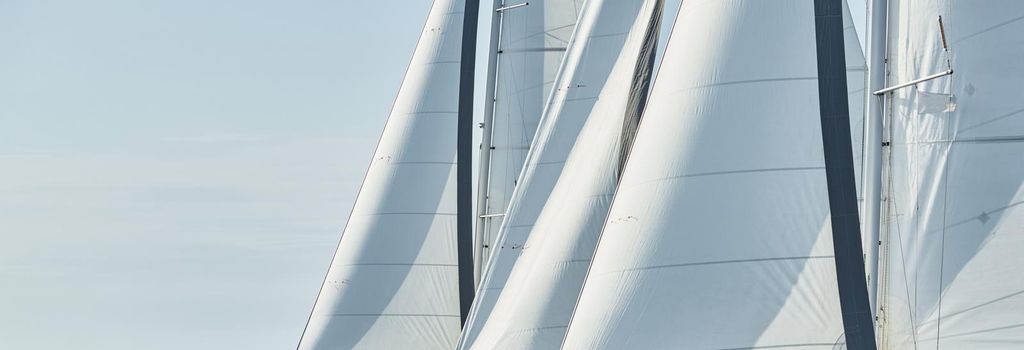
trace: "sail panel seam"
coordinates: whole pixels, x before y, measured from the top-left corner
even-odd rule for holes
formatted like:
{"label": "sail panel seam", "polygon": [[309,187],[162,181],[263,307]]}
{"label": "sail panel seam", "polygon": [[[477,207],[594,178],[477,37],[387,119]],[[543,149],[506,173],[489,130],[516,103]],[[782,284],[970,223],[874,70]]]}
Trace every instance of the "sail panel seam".
{"label": "sail panel seam", "polygon": [[659,265],[635,268],[625,269],[614,271],[617,272],[623,272],[648,270],[672,268],[714,265],[747,263],[766,262],[787,261],[804,260],[833,259],[834,255],[815,255],[813,256],[781,257],[771,258],[742,259],[732,260],[711,261],[675,264]]}
{"label": "sail panel seam", "polygon": [[745,174],[756,173],[773,172],[796,171],[824,170],[824,167],[788,167],[784,168],[765,168],[757,169],[735,170],[711,172],[697,173],[687,174],[675,176],[659,178],[645,181],[639,184],[646,184],[652,182],[658,182],[668,180],[697,177],[701,177],[722,175]]}
{"label": "sail panel seam", "polygon": [[685,89],[684,91],[714,87],[733,85],[750,84],[756,83],[777,82],[802,81],[816,81],[818,77],[791,77],[787,78],[774,78],[756,79],[732,81],[710,84],[693,86]]}

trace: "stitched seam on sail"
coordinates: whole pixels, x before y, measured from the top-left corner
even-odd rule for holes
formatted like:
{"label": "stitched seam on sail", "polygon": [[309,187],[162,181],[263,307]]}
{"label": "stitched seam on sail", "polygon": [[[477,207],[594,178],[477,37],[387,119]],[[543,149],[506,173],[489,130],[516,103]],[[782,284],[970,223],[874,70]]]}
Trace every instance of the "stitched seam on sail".
{"label": "stitched seam on sail", "polygon": [[675,179],[695,177],[713,176],[718,175],[745,174],[751,173],[768,172],[791,171],[825,170],[825,167],[792,167],[788,168],[765,168],[759,169],[737,170],[712,172],[688,174],[654,179],[645,181],[639,184],[644,184],[652,182],[656,182]]}
{"label": "stitched seam on sail", "polygon": [[618,272],[635,271],[661,269],[681,267],[714,265],[744,263],[765,262],[801,260],[831,259],[835,257],[831,255],[823,255],[821,256],[784,257],[772,258],[746,259],[700,262],[676,264],[662,265],[626,269],[615,271]]}

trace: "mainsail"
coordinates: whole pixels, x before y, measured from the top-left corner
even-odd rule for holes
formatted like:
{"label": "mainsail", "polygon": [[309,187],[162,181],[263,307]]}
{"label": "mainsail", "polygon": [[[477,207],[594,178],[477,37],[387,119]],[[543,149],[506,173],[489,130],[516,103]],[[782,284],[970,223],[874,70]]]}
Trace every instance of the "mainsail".
{"label": "mainsail", "polygon": [[586,3],[560,70],[553,93],[544,111],[538,131],[527,157],[526,164],[515,189],[490,260],[475,301],[472,313],[461,341],[462,346],[471,345],[479,334],[481,327],[485,324],[517,258],[526,247],[524,245],[533,225],[558,179],[570,151],[610,73],[643,2],[638,0],[620,1],[592,1]]}
{"label": "mainsail", "polygon": [[1013,0],[992,1],[944,0],[891,0],[889,30],[889,85],[894,86],[928,77],[934,78],[886,93],[888,108],[884,182],[882,268],[879,318],[882,349],[1000,349],[1024,347],[1024,207],[1024,88],[1024,2]]}
{"label": "mainsail", "polygon": [[584,0],[552,0],[508,1],[496,0],[495,24],[492,48],[495,61],[491,63],[490,101],[485,106],[484,124],[477,205],[478,219],[476,225],[477,269],[483,270],[489,257],[518,177],[523,166],[563,57],[574,29]]}
{"label": "mainsail", "polygon": [[454,347],[460,331],[459,280],[456,246],[456,141],[465,0],[435,0],[402,85],[374,155],[348,223],[299,345],[300,349],[450,349]]}
{"label": "mainsail", "polygon": [[[814,9],[809,1],[685,0],[681,8],[654,88],[564,342],[564,349],[677,348],[722,349],[778,348],[830,349],[843,342],[843,326],[833,249],[819,108]],[[856,94],[849,100],[861,103]]]}
{"label": "mainsail", "polygon": [[[562,341],[603,223],[624,161],[647,96],[662,9],[662,0],[590,0],[586,15],[599,16],[598,12],[625,16],[642,4],[613,70],[589,115],[580,120],[585,124],[576,139],[560,176],[530,232],[501,293],[487,318],[477,318],[476,322],[484,322],[479,335],[472,344],[464,344],[463,348],[484,349],[558,349]],[[606,25],[610,22],[598,20],[585,25]],[[585,32],[590,35],[600,32]]]}

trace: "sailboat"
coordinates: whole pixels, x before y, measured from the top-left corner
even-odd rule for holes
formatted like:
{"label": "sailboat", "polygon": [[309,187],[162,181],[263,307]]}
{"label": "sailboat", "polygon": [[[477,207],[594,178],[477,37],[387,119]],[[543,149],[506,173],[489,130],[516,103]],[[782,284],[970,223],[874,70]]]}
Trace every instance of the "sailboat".
{"label": "sailboat", "polygon": [[[1019,267],[1024,241],[1024,95],[1024,2],[1005,0],[980,3],[963,0],[870,0],[866,61],[847,4],[841,0],[682,0],[664,52],[657,51],[664,10],[663,0],[496,0],[479,11],[479,0],[434,0],[428,19],[352,213],[299,344],[298,349],[1004,349],[1024,347],[1024,274]],[[492,15],[482,118],[471,115],[478,13]],[[470,144],[478,120],[483,144]],[[474,204],[471,183],[475,171],[478,185]],[[470,155],[479,146],[477,165]]]}

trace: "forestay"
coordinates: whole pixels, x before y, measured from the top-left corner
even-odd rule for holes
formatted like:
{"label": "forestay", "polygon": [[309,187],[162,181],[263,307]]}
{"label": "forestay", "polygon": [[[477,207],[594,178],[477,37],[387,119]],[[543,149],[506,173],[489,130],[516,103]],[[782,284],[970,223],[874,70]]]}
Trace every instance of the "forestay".
{"label": "forestay", "polygon": [[299,349],[450,349],[455,346],[460,330],[456,233],[455,158],[464,0],[435,0],[404,80],[374,155],[335,256],[299,345]]}
{"label": "forestay", "polygon": [[887,170],[884,174],[883,267],[880,316],[883,349],[993,349],[1024,348],[1024,205],[1024,88],[1024,2],[1013,0],[990,1],[948,0],[892,0],[890,14],[889,85],[896,85],[950,70],[952,74],[893,91],[887,98],[890,107],[887,119]]}
{"label": "forestay", "polygon": [[[844,341],[835,269],[819,115],[814,10],[809,1],[684,0],[652,95],[623,174],[563,347],[569,349],[676,348],[713,349],[779,348],[830,349]],[[851,94],[851,106],[862,102],[858,94]]]}
{"label": "forestay", "polygon": [[532,141],[566,49],[570,40],[584,0],[526,0],[520,1],[504,1],[500,11],[496,11],[494,19],[500,21],[500,34],[497,47],[496,73],[490,125],[483,131],[488,133],[482,151],[481,175],[478,184],[479,190],[477,230],[478,262],[485,263],[488,259],[513,191],[524,164],[527,152]]}
{"label": "forestay", "polygon": [[623,49],[589,116],[583,119],[584,125],[572,148],[564,167],[535,224],[526,236],[525,244],[492,311],[484,321],[479,337],[464,348],[483,349],[559,349],[610,204],[613,192],[647,96],[662,9],[662,0],[590,0],[586,14],[596,16],[595,27],[607,23],[601,16],[638,14]]}
{"label": "forestay", "polygon": [[557,180],[572,147],[609,75],[643,1],[625,1],[603,1],[586,4],[566,54],[550,99],[544,111],[541,123],[526,160],[526,164],[515,189],[485,274],[477,295],[471,315],[462,339],[463,346],[471,345],[486,322],[515,262],[524,248],[528,234]]}

